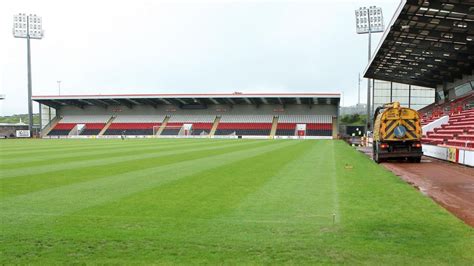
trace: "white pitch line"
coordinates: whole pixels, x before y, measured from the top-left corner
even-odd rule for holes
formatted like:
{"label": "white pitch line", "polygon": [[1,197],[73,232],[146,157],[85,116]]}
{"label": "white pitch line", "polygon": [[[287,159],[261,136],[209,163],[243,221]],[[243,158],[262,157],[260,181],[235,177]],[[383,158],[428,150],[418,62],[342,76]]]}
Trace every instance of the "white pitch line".
{"label": "white pitch line", "polygon": [[333,202],[335,218],[335,223],[340,223],[341,221],[341,216],[339,206],[339,197],[337,180],[337,176],[338,172],[336,167],[335,148],[335,143],[333,140],[331,143],[332,151],[331,149],[332,156],[332,160],[331,164],[332,166],[332,170],[331,172],[333,173],[332,178],[333,198]]}

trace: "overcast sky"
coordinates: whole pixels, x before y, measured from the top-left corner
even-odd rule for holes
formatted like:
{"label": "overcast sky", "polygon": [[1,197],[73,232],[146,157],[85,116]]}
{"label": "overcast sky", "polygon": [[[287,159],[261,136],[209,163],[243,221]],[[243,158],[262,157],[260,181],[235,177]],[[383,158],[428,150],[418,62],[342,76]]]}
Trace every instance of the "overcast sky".
{"label": "overcast sky", "polygon": [[[172,1],[130,0],[126,1],[84,0],[79,1],[49,0],[12,0],[0,2],[0,93],[5,95],[6,99],[0,102],[0,115],[27,113],[26,39],[13,39],[12,32],[13,15],[17,13],[35,13],[43,18],[44,40],[32,40],[33,95],[58,95],[57,81],[61,80],[61,94],[177,93],[248,92],[343,92],[343,105],[357,104],[357,76],[367,65],[367,35],[356,35],[354,12],[359,6],[377,5],[383,8],[385,23],[389,22],[398,5],[399,0],[307,0],[266,0]],[[373,48],[378,44],[381,34],[376,34],[373,39]]]}

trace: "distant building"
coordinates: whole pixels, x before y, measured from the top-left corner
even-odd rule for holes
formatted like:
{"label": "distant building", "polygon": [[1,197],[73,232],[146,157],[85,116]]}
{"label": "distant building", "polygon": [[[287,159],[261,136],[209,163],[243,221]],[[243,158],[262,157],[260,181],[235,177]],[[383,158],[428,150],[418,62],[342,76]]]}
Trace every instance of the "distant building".
{"label": "distant building", "polygon": [[373,84],[374,86],[373,90],[372,107],[372,114],[376,107],[381,106],[386,103],[397,101],[403,106],[418,110],[428,105],[433,103],[435,100],[435,88],[431,88],[418,86],[399,83],[379,80],[375,80]]}
{"label": "distant building", "polygon": [[19,130],[28,130],[28,125],[23,123],[15,123],[17,124],[9,123],[0,123],[0,138],[15,138],[16,136],[16,131]]}

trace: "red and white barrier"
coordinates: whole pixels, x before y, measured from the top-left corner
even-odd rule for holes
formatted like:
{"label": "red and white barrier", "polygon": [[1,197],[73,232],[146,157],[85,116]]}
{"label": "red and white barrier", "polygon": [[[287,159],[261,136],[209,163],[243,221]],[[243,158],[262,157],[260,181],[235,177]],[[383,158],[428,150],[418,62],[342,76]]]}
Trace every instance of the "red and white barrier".
{"label": "red and white barrier", "polygon": [[448,124],[449,120],[449,116],[444,116],[424,126],[422,126],[422,132],[426,133],[425,134],[430,131],[432,131],[436,128],[441,127],[441,125],[446,124]]}
{"label": "red and white barrier", "polygon": [[427,144],[423,144],[422,147],[424,155],[435,158],[439,159],[453,162],[474,167],[474,150],[469,150],[456,147],[450,147],[431,145]]}

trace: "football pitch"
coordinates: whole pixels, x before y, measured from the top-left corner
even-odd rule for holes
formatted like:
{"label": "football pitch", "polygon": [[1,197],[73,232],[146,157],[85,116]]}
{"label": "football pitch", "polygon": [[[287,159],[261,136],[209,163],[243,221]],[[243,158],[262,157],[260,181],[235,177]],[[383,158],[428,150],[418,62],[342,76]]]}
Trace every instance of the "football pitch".
{"label": "football pitch", "polygon": [[207,139],[135,139],[117,140],[92,139],[88,140],[14,140],[0,141],[0,264],[102,263],[135,264],[328,264],[332,263],[359,264],[474,264],[474,230],[397,177],[341,141],[323,140],[229,140]]}

